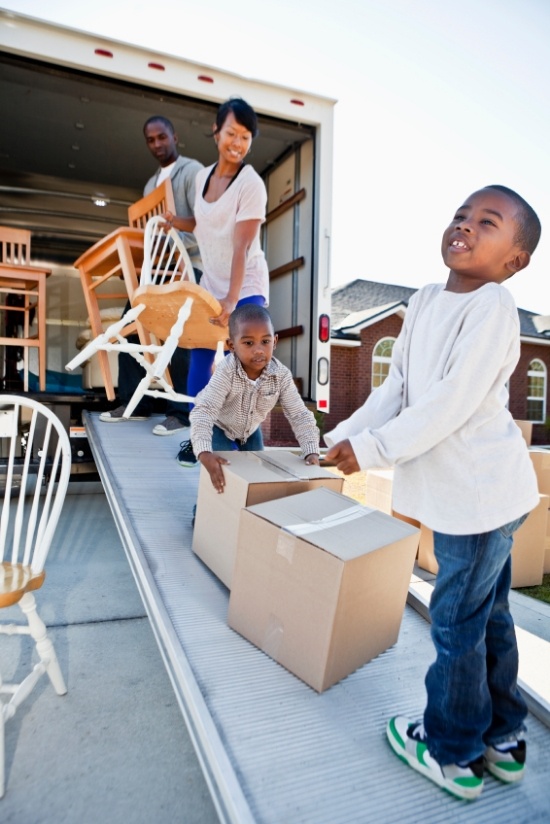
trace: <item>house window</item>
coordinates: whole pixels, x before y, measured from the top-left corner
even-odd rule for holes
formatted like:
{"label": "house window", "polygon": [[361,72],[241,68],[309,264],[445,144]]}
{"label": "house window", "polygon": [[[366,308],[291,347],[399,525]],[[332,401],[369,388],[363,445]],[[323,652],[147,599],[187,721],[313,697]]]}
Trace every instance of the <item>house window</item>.
{"label": "house window", "polygon": [[527,413],[527,419],[534,422],[544,422],[546,417],[547,370],[545,365],[540,359],[534,359],[529,363],[528,376]]}
{"label": "house window", "polygon": [[372,390],[383,384],[388,375],[390,367],[392,351],[395,340],[395,338],[383,338],[375,346],[373,351],[372,366]]}

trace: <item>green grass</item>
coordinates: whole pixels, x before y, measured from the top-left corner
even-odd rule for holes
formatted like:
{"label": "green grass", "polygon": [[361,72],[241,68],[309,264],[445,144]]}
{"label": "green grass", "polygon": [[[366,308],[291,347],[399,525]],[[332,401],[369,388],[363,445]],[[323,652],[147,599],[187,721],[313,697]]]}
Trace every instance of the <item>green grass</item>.
{"label": "green grass", "polygon": [[516,591],[539,600],[550,604],[550,574],[545,574],[541,585],[523,588],[518,588]]}

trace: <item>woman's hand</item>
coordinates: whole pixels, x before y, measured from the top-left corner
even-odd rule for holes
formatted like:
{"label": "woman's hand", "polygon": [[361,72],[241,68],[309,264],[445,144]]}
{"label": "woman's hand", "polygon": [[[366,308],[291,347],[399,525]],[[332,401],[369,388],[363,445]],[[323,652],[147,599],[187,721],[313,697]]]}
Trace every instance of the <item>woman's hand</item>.
{"label": "woman's hand", "polygon": [[306,456],[305,460],[305,464],[308,465],[315,465],[319,466],[320,464],[319,459],[319,455],[314,453],[307,456]]}
{"label": "woman's hand", "polygon": [[225,327],[228,325],[229,317],[234,310],[238,302],[227,297],[219,300],[219,302],[222,308],[221,314],[216,317],[210,318],[210,323],[221,327]]}
{"label": "woman's hand", "polygon": [[167,211],[161,215],[164,222],[159,226],[167,233],[172,227],[178,231],[188,232],[193,233],[196,223],[195,218],[187,218],[179,217],[171,212]]}
{"label": "woman's hand", "polygon": [[164,222],[160,224],[160,228],[167,233],[174,225],[174,220],[175,216],[169,211],[163,213],[162,216]]}

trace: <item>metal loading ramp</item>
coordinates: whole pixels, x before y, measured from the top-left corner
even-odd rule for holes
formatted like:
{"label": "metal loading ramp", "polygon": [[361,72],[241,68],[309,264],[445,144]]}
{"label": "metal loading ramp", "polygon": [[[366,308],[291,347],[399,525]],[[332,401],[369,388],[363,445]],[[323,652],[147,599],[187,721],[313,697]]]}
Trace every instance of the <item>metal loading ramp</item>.
{"label": "metal loading ramp", "polygon": [[424,704],[423,677],[433,656],[428,624],[420,614],[407,605],[397,645],[320,695],[233,631],[226,624],[229,592],[192,552],[191,510],[196,499],[199,468],[185,469],[176,464],[177,440],[152,436],[152,421],[102,425],[95,414],[85,413],[85,423],[94,457],[131,567],[221,821],[239,824],[359,824],[363,822],[448,824],[449,819],[458,822],[548,822],[550,818],[547,783],[550,772],[550,731],[536,716],[529,716],[529,770],[519,786],[504,786],[488,775],[482,796],[472,804],[455,800],[399,762],[385,741],[385,724],[390,714],[420,715]]}

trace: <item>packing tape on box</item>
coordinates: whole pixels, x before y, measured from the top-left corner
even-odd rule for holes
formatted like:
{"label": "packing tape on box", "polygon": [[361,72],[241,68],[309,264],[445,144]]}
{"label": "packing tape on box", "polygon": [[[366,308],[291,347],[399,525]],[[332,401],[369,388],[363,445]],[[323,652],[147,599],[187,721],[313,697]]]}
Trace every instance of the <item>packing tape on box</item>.
{"label": "packing tape on box", "polygon": [[278,536],[276,549],[276,553],[286,559],[292,565],[296,541],[296,536],[284,530],[280,530]]}
{"label": "packing tape on box", "polygon": [[343,524],[364,516],[367,513],[375,510],[358,504],[347,508],[338,512],[320,519],[314,520],[299,524],[286,526],[281,529],[298,537]]}
{"label": "packing tape on box", "polygon": [[287,467],[280,464],[274,459],[266,456],[262,454],[263,455],[257,455],[258,459],[264,463],[267,464],[287,480],[300,480],[304,481],[311,480],[311,476],[307,474],[302,474],[289,469]]}
{"label": "packing tape on box", "polygon": [[279,651],[283,638],[284,631],[281,620],[275,614],[270,614],[265,632],[263,636],[260,648],[274,660],[278,660]]}

